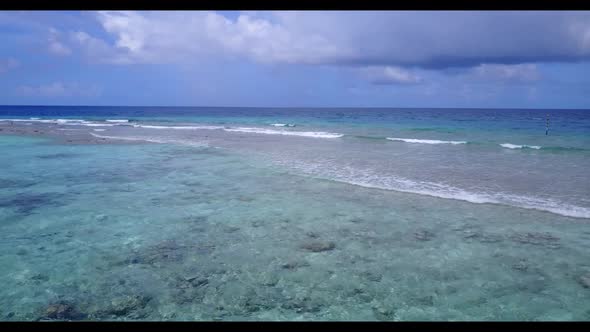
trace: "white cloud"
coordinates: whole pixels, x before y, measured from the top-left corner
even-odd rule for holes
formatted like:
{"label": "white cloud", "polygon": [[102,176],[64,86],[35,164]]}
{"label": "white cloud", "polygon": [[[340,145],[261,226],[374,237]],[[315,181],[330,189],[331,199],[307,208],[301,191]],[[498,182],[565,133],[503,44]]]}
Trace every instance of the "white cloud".
{"label": "white cloud", "polygon": [[77,83],[72,83],[54,82],[49,84],[36,86],[29,86],[27,85],[18,87],[16,92],[20,95],[30,97],[74,97],[72,96],[81,97],[98,97],[101,93],[101,89],[95,86],[85,87]]}
{"label": "white cloud", "polygon": [[111,42],[87,35],[103,45],[99,55],[88,54],[106,62],[123,63],[166,63],[193,60],[201,56],[242,56],[262,62],[372,66],[383,66],[443,68],[455,66],[470,67],[485,63],[515,64],[548,61],[577,61],[590,58],[590,12],[455,12],[451,11],[431,12],[390,11],[378,12],[369,11],[355,12],[329,11],[289,12],[241,12],[236,19],[229,19],[218,13],[201,11],[141,12],[98,12],[96,16],[103,29],[116,40]]}
{"label": "white cloud", "polygon": [[472,69],[472,74],[477,78],[488,80],[508,81],[517,82],[532,82],[540,80],[541,76],[535,64],[522,64],[514,65],[492,64],[482,64]]}
{"label": "white cloud", "polygon": [[422,82],[422,78],[419,76],[407,70],[401,68],[388,66],[382,67],[371,66],[371,67],[362,68],[360,71],[361,75],[372,83],[381,85],[394,84],[414,84]]}
{"label": "white cloud", "polygon": [[59,35],[60,33],[54,28],[50,28],[50,34],[48,38],[48,48],[49,52],[55,55],[62,56],[67,56],[71,54],[72,53],[71,49],[66,46],[59,41]]}
{"label": "white cloud", "polygon": [[85,34],[85,38],[74,38],[75,43],[88,49],[91,39],[94,45],[101,44],[101,52],[97,55],[88,50],[88,55],[102,58],[100,61],[118,63],[164,63],[188,61],[200,56],[243,56],[262,62],[307,63],[311,64],[320,63],[331,57],[336,58],[346,52],[346,47],[338,46],[319,34],[304,35],[291,31],[283,25],[274,23],[253,13],[242,14],[236,20],[232,20],[213,12],[98,12],[97,18],[106,32],[116,37],[113,45],[81,31],[76,34]]}
{"label": "white cloud", "polygon": [[122,52],[119,52],[104,41],[94,37],[82,31],[70,32],[70,40],[80,48],[85,55],[87,59],[98,62],[102,62],[118,64],[128,64],[143,61],[137,61],[137,59],[133,59],[128,55]]}
{"label": "white cloud", "polygon": [[12,58],[9,58],[5,59],[0,59],[0,74],[3,73],[7,72],[20,66],[20,62]]}

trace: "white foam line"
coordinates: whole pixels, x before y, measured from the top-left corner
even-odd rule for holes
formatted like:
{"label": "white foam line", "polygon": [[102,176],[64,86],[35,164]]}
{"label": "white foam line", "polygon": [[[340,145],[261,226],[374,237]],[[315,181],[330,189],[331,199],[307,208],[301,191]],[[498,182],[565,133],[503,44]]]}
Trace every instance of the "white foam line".
{"label": "white foam line", "polygon": [[285,131],[271,130],[269,129],[255,128],[239,127],[237,128],[225,128],[224,131],[235,132],[253,133],[260,134],[278,135],[297,136],[319,138],[338,138],[344,135],[336,133],[320,132],[311,132],[289,131]]}
{"label": "white foam line", "polygon": [[516,195],[499,192],[488,193],[480,192],[472,192],[443,184],[438,183],[410,180],[393,176],[376,175],[369,170],[358,169],[342,165],[334,166],[329,164],[319,163],[311,164],[280,160],[276,161],[281,165],[301,171],[305,174],[318,178],[370,188],[416,194],[440,198],[457,200],[480,204],[498,204],[502,205],[548,212],[568,217],[583,218],[590,218],[590,208],[577,206],[565,203],[548,198],[542,198]]}
{"label": "white foam line", "polygon": [[464,141],[449,141],[437,140],[421,139],[417,139],[401,138],[387,137],[388,140],[395,141],[399,141],[408,143],[412,143],[433,144],[451,144],[456,145],[461,144],[465,144],[468,142]]}
{"label": "white foam line", "polygon": [[471,203],[482,204],[491,203],[511,206],[519,208],[530,209],[552,213],[568,217],[583,218],[590,218],[590,209],[582,207],[537,198],[503,194],[488,195],[482,194],[472,193],[456,188],[444,186],[447,191],[439,191],[426,189],[412,188],[397,188],[359,181],[351,181],[340,179],[336,179],[335,181],[347,183],[364,187],[371,188],[389,190],[423,195],[440,198],[466,201]]}
{"label": "white foam line", "polygon": [[[207,125],[195,126],[175,126],[147,125],[133,124],[134,128],[157,129],[188,130],[223,130],[229,132],[238,132],[258,134],[275,135],[295,136],[315,138],[338,138],[345,135],[337,133],[321,132],[288,131],[286,130],[275,130],[260,128],[241,127],[231,128],[219,126],[211,126]],[[64,125],[79,126],[77,125],[92,127],[108,127],[117,125],[121,125],[129,121],[127,120],[106,120],[106,121],[115,123],[98,123],[75,119],[39,120],[9,119],[0,119],[0,121],[8,121],[39,122],[55,123]],[[276,126],[294,127],[296,125],[288,124],[282,124],[279,123],[271,125]]]}
{"label": "white foam line", "polygon": [[75,126],[79,126],[98,127],[110,127],[115,125],[113,124],[106,124],[96,123],[63,123],[64,125]]}
{"label": "white foam line", "polygon": [[338,133],[318,132],[285,131],[274,130],[261,128],[242,127],[230,128],[218,126],[172,126],[150,125],[134,125],[134,127],[150,129],[163,129],[186,130],[198,130],[202,129],[209,130],[216,130],[221,129],[228,132],[237,132],[261,134],[280,135],[297,136],[319,138],[336,138],[344,136]]}
{"label": "white foam line", "polygon": [[523,145],[517,145],[509,143],[504,143],[499,145],[505,148],[514,149],[530,148],[533,149],[541,149],[541,146]]}
{"label": "white foam line", "polygon": [[295,124],[290,124],[278,123],[269,124],[272,126],[277,127],[295,127]]}
{"label": "white foam line", "polygon": [[165,142],[160,140],[147,138],[131,137],[122,137],[114,136],[100,135],[92,133],[89,134],[95,137],[109,139],[127,140],[136,141],[144,141],[158,143],[165,143]]}
{"label": "white foam line", "polygon": [[498,195],[503,198],[512,198],[509,202],[484,195],[476,194],[454,188],[455,190],[447,192],[440,192],[422,189],[404,189],[396,188],[394,189],[371,184],[353,181],[346,181],[338,180],[336,181],[344,182],[369,188],[383,189],[429,196],[434,197],[466,201],[471,203],[482,204],[488,203],[506,205],[520,208],[531,209],[548,212],[568,217],[583,218],[590,218],[590,209],[566,204],[562,204],[546,200],[542,200],[513,195]]}
{"label": "white foam line", "polygon": [[50,120],[32,119],[0,119],[0,121],[9,122],[40,122],[55,123],[55,120]]}
{"label": "white foam line", "polygon": [[[103,127],[108,127],[123,124],[121,123],[98,123],[84,120],[76,119],[47,119],[31,118],[29,119],[0,119],[0,121],[7,122],[22,122],[29,123],[33,122],[42,123],[46,123],[62,125],[75,126]],[[118,121],[117,119],[113,121]]]}
{"label": "white foam line", "polygon": [[73,125],[77,125],[91,123],[89,122],[84,120],[74,119],[47,119],[32,118],[28,119],[0,119],[0,121],[9,122],[30,122],[49,123],[56,124]]}
{"label": "white foam line", "polygon": [[147,125],[133,125],[133,126],[138,128],[155,129],[164,129],[185,130],[197,130],[202,129],[209,130],[224,129],[224,127],[218,126],[169,126]]}

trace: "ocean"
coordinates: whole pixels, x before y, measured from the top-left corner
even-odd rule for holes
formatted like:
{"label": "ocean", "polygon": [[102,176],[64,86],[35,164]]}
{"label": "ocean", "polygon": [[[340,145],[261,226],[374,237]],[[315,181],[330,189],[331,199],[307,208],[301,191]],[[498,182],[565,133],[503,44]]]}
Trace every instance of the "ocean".
{"label": "ocean", "polygon": [[0,266],[0,320],[79,319],[108,320],[590,320],[590,180],[590,110],[309,108],[105,107],[0,106]]}

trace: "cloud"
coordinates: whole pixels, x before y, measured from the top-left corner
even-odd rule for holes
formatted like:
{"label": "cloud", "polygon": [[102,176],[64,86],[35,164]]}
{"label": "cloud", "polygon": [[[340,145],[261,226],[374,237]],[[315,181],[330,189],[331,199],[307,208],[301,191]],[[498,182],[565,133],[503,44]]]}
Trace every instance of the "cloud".
{"label": "cloud", "polygon": [[545,12],[515,12],[511,11],[489,12],[464,11],[416,12],[405,11],[317,12],[242,12],[234,20],[214,12],[151,12],[100,12],[95,15],[103,29],[114,41],[103,40],[85,33],[109,50],[96,55],[102,62],[127,63],[158,63],[189,62],[204,56],[246,57],[259,62],[274,63],[324,64],[328,65],[417,67],[437,69],[453,67],[472,67],[487,63],[506,64],[585,61],[590,59],[590,12],[549,11]]}
{"label": "cloud", "polygon": [[20,62],[12,58],[8,58],[6,59],[0,59],[0,74],[7,72],[20,66]]}
{"label": "cloud", "polygon": [[[84,31],[77,31],[86,35],[84,39],[74,39],[78,46],[88,48],[88,40],[93,40],[94,45],[101,44],[101,53],[95,54],[89,50],[87,54],[103,62],[120,63],[161,63],[190,62],[201,56],[210,56],[245,57],[262,62],[297,63],[320,64],[325,59],[341,55],[345,48],[335,45],[330,41],[317,34],[304,35],[293,33],[283,26],[255,16],[241,15],[234,21],[214,12],[107,12],[97,12],[96,17],[106,32],[115,38],[114,44],[92,36]],[[310,57],[310,49],[315,55]]]}
{"label": "cloud", "polygon": [[95,86],[89,87],[84,87],[77,83],[70,83],[54,82],[49,84],[36,86],[21,86],[17,88],[17,94],[28,97],[52,97],[50,98],[59,97],[98,97],[101,93],[101,89]]}
{"label": "cloud", "polygon": [[59,35],[60,33],[54,28],[50,28],[50,34],[48,38],[48,49],[50,53],[55,55],[62,56],[67,56],[71,54],[72,53],[71,49],[66,46],[59,41]]}
{"label": "cloud", "polygon": [[395,84],[414,84],[422,82],[422,78],[419,76],[401,68],[388,66],[382,67],[377,67],[373,66],[371,67],[367,67],[360,70],[361,75],[369,81],[374,84],[382,85]]}
{"label": "cloud", "polygon": [[70,39],[77,47],[81,52],[85,54],[86,58],[92,61],[117,64],[124,64],[139,63],[143,62],[133,58],[123,52],[119,52],[104,41],[94,37],[83,31],[70,32]]}
{"label": "cloud", "polygon": [[507,82],[534,82],[540,80],[541,77],[536,65],[532,64],[504,65],[502,64],[482,64],[471,69],[471,74],[475,77],[480,79]]}

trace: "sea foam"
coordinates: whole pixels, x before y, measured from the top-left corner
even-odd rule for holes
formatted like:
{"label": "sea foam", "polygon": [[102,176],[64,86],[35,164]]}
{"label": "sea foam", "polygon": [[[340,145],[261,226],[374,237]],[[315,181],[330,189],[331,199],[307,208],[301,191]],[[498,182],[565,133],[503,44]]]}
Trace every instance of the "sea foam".
{"label": "sea foam", "polygon": [[295,124],[290,124],[278,123],[269,124],[272,126],[277,127],[295,127]]}
{"label": "sea foam", "polygon": [[162,129],[185,130],[198,130],[202,129],[209,130],[216,130],[220,129],[229,132],[236,132],[260,134],[275,135],[281,135],[296,136],[320,138],[335,138],[342,137],[343,134],[323,132],[307,132],[295,131],[275,130],[262,128],[246,127],[233,127],[211,126],[204,125],[198,126],[173,126],[151,125],[135,125],[133,127],[151,129]]}
{"label": "sea foam", "polygon": [[525,195],[517,195],[499,192],[468,190],[441,183],[413,180],[389,174],[385,175],[377,173],[373,170],[337,164],[329,161],[316,160],[310,163],[301,161],[287,160],[277,160],[279,164],[317,178],[345,183],[370,188],[416,194],[440,198],[459,200],[479,204],[500,204],[520,208],[531,209],[553,213],[568,217],[583,218],[590,218],[590,208],[573,205],[549,198],[544,198]]}
{"label": "sea foam", "polygon": [[137,128],[154,129],[163,129],[184,130],[198,130],[202,129],[207,130],[211,130],[224,129],[224,127],[218,126],[209,126],[205,125],[199,126],[172,126],[152,125],[132,125]]}
{"label": "sea foam", "polygon": [[238,127],[236,128],[224,128],[225,131],[232,132],[236,132],[251,133],[273,135],[278,135],[297,136],[319,138],[338,138],[343,136],[343,134],[336,133],[322,132],[312,132],[290,131],[283,131],[267,129],[259,128]]}
{"label": "sea foam", "polygon": [[521,149],[526,148],[535,149],[539,149],[543,148],[541,146],[525,145],[517,145],[509,143],[504,143],[499,145],[502,146],[502,147],[512,149]]}
{"label": "sea foam", "polygon": [[464,144],[468,143],[465,141],[451,141],[437,140],[423,139],[419,139],[399,138],[387,137],[388,140],[395,141],[399,141],[408,143],[412,143],[433,144],[451,144],[453,145]]}
{"label": "sea foam", "polygon": [[482,193],[472,192],[449,186],[434,183],[420,182],[402,179],[391,179],[388,181],[369,181],[362,179],[334,179],[337,181],[365,187],[403,192],[423,195],[440,198],[460,200],[478,204],[490,203],[549,212],[569,217],[582,218],[590,218],[590,208],[582,207],[564,203],[549,199],[545,199],[529,196],[512,195],[503,193]]}

